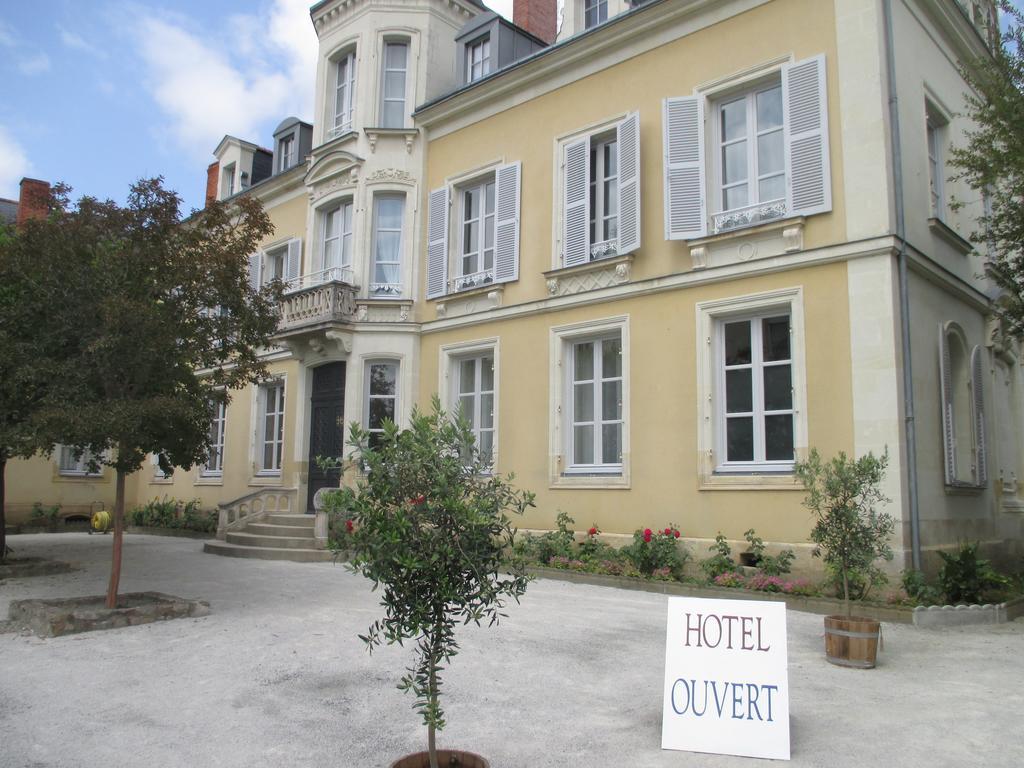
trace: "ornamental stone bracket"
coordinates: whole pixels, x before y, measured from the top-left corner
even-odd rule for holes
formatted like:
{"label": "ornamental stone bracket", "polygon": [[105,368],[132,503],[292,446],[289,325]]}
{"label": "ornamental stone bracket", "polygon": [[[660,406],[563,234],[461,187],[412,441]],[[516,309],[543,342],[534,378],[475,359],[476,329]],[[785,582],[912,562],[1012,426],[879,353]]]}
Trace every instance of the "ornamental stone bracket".
{"label": "ornamental stone bracket", "polygon": [[550,296],[562,296],[617,286],[628,283],[631,277],[632,254],[604,259],[599,259],[582,265],[545,272],[547,291]]}
{"label": "ornamental stone bracket", "polygon": [[412,314],[412,300],[406,300],[397,301],[391,300],[383,300],[363,299],[357,301],[357,307],[355,316],[356,322],[367,323],[400,323],[409,322]]}
{"label": "ornamental stone bracket", "polygon": [[500,308],[503,303],[504,286],[489,286],[489,287],[452,295],[436,303],[437,318],[442,319],[459,317]]}
{"label": "ornamental stone bracket", "polygon": [[365,179],[367,183],[394,182],[409,185],[411,186],[415,184],[415,179],[409,171],[393,168],[385,168],[376,170],[366,176]]}
{"label": "ornamental stone bracket", "polygon": [[382,138],[393,137],[404,139],[405,147],[407,154],[411,154],[414,141],[419,133],[419,129],[391,128],[365,128],[364,131],[368,139],[371,153],[375,153],[378,141]]}

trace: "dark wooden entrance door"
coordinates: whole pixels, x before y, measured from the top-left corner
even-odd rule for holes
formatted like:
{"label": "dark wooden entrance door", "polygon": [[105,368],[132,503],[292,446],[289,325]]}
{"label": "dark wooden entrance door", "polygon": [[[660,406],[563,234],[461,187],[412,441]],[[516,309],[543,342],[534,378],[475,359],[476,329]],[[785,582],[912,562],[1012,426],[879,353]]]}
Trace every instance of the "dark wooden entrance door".
{"label": "dark wooden entrance door", "polygon": [[324,487],[337,487],[339,483],[340,469],[324,471],[317,465],[317,457],[341,458],[344,445],[344,428],[343,409],[346,368],[344,362],[328,363],[313,370],[312,397],[311,395],[307,512],[314,512],[313,497],[317,490]]}

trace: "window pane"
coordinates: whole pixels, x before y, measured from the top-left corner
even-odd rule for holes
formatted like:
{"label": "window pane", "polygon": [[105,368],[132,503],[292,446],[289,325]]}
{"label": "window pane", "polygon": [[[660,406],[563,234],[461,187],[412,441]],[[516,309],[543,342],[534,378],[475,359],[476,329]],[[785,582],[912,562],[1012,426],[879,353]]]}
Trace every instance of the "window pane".
{"label": "window pane", "polygon": [[573,401],[573,410],[574,422],[589,422],[594,420],[594,385],[589,383],[574,385]]}
{"label": "window pane", "polygon": [[788,410],[792,408],[792,390],[790,365],[769,366],[764,369],[764,406],[766,411],[781,410]]}
{"label": "window pane", "polygon": [[404,69],[406,64],[406,54],[407,48],[404,43],[388,43],[385,47],[385,66],[389,69]]}
{"label": "window pane", "polygon": [[605,340],[602,345],[602,374],[604,378],[609,378],[621,376],[621,342],[619,338]]}
{"label": "window pane", "polygon": [[725,190],[723,201],[725,210],[731,210],[747,206],[748,202],[748,187],[744,184],[742,185]]}
{"label": "window pane", "polygon": [[784,168],[784,154],[783,135],[782,131],[778,130],[758,137],[758,174],[762,176],[773,173],[783,172]]}
{"label": "window pane", "polygon": [[793,446],[793,417],[789,414],[768,416],[765,419],[765,447],[767,460],[790,460],[794,459]]}
{"label": "window pane", "polygon": [[465,223],[464,232],[464,253],[472,253],[476,252],[478,248],[479,232],[479,221],[474,221]]}
{"label": "window pane", "polygon": [[493,357],[486,356],[481,359],[481,389],[484,391],[493,391],[494,387]]}
{"label": "window pane", "polygon": [[459,389],[459,393],[470,393],[475,391],[475,381],[476,359],[467,360],[461,361],[460,366]]}
{"label": "window pane", "polygon": [[494,398],[493,394],[482,394],[480,400],[480,427],[484,429],[489,429],[493,428],[493,422]]}
{"label": "window pane", "polygon": [[574,367],[575,373],[574,380],[579,381],[587,381],[593,378],[594,365],[593,358],[594,346],[593,342],[575,344],[574,349]]}
{"label": "window pane", "polygon": [[620,381],[610,381],[602,383],[602,419],[606,421],[615,421],[621,419],[621,387],[622,385]]}
{"label": "window pane", "polygon": [[606,178],[617,176],[618,171],[617,166],[617,141],[611,141],[604,145],[604,154],[605,172],[604,174]]}
{"label": "window pane", "polygon": [[760,202],[766,202],[783,198],[786,196],[785,189],[785,175],[780,175],[760,180],[758,193]]}
{"label": "window pane", "polygon": [[750,323],[745,321],[740,322],[728,323],[725,326],[725,361],[726,365],[750,364],[751,357]]}
{"label": "window pane", "polygon": [[488,182],[485,187],[486,203],[485,212],[488,214],[493,214],[495,209],[495,182]]}
{"label": "window pane", "polygon": [[775,127],[781,127],[783,123],[782,96],[781,85],[769,90],[758,93],[756,97],[757,107],[757,126],[759,132]]}
{"label": "window pane", "polygon": [[741,369],[726,371],[726,413],[748,413],[753,411],[752,386],[752,369]]}
{"label": "window pane", "polygon": [[479,188],[473,188],[465,191],[464,196],[464,220],[476,219],[479,215]]}
{"label": "window pane", "polygon": [[789,316],[784,316],[767,318],[762,321],[763,355],[765,361],[790,360],[790,347]]}
{"label": "window pane", "polygon": [[721,107],[722,141],[728,141],[743,137],[746,133],[746,102],[744,98],[736,101],[725,104]]}
{"label": "window pane", "polygon": [[593,426],[587,425],[585,426],[578,426],[574,428],[574,449],[573,464],[594,464]]}
{"label": "window pane", "polygon": [[404,97],[405,81],[405,71],[399,71],[397,72],[386,72],[384,84],[385,90],[384,99],[391,99],[402,100]]}
{"label": "window pane", "polygon": [[478,443],[479,451],[485,459],[491,457],[493,453],[493,432],[489,431],[481,431]]}
{"label": "window pane", "polygon": [[464,395],[459,397],[459,407],[460,413],[465,420],[466,420],[470,427],[475,427],[474,418],[474,406],[475,398],[471,395]]}
{"label": "window pane", "polygon": [[383,127],[402,127],[404,124],[404,113],[405,111],[404,102],[397,102],[389,101],[384,103],[383,110]]}
{"label": "window pane", "polygon": [[276,468],[274,458],[274,443],[267,443],[264,447],[263,461],[262,468],[265,469],[272,469]]}
{"label": "window pane", "polygon": [[753,419],[749,417],[727,419],[727,461],[753,461]]}
{"label": "window pane", "polygon": [[747,141],[740,141],[723,147],[723,183],[727,185],[742,181],[747,178]]}
{"label": "window pane", "polygon": [[621,460],[621,424],[613,424],[602,426],[602,463],[609,464],[619,463]]}
{"label": "window pane", "polygon": [[370,381],[370,395],[394,395],[396,390],[397,372],[397,366],[390,364],[375,364],[371,366]]}
{"label": "window pane", "polygon": [[391,398],[371,398],[369,402],[369,417],[368,422],[370,428],[380,428],[386,419],[394,420],[394,400]]}
{"label": "window pane", "polygon": [[389,229],[400,229],[402,224],[403,204],[403,199],[394,197],[378,197],[376,201],[377,205],[377,224],[378,228]]}

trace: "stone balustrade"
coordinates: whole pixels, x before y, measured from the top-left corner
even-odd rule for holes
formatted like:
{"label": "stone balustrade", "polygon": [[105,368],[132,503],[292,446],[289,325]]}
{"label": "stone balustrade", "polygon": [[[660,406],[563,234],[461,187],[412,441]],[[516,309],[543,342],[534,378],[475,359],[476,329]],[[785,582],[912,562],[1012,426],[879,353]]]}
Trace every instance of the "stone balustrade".
{"label": "stone balustrade", "polygon": [[224,540],[228,531],[240,530],[250,523],[256,522],[271,514],[293,514],[297,495],[297,488],[270,488],[257,490],[228,502],[219,504],[219,516],[217,534],[218,539]]}
{"label": "stone balustrade", "polygon": [[286,335],[309,328],[326,326],[335,323],[348,323],[354,321],[356,310],[356,289],[351,285],[338,281],[331,281],[294,291],[285,295],[280,304],[280,318],[278,335]]}

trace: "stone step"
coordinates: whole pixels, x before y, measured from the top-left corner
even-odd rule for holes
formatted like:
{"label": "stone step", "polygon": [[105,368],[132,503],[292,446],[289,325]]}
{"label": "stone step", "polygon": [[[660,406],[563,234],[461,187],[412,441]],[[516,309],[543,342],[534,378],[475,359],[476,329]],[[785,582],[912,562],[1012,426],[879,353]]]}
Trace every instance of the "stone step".
{"label": "stone step", "polygon": [[241,532],[258,535],[267,536],[302,537],[308,539],[314,539],[314,529],[312,526],[278,525],[267,523],[250,523]]}
{"label": "stone step", "polygon": [[295,562],[329,562],[333,560],[333,555],[330,550],[257,547],[251,547],[214,540],[205,542],[204,547],[204,552],[231,557],[270,560],[283,560]]}
{"label": "stone step", "polygon": [[307,548],[315,548],[313,537],[302,537],[266,536],[244,532],[228,532],[225,539],[229,543],[253,547],[286,548],[300,549]]}
{"label": "stone step", "polygon": [[315,523],[315,516],[311,514],[285,514],[270,514],[260,522],[278,525],[299,526],[313,528]]}

